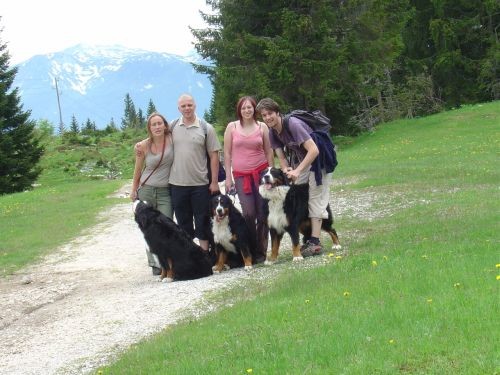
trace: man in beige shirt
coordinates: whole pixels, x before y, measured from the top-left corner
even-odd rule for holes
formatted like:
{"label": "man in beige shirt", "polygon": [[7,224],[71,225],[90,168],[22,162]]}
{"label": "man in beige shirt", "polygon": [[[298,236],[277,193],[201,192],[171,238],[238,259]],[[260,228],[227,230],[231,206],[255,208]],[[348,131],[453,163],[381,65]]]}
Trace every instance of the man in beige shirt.
{"label": "man in beige shirt", "polygon": [[194,238],[198,238],[200,245],[204,250],[208,250],[210,225],[209,218],[209,205],[210,195],[219,191],[218,178],[217,173],[213,173],[209,180],[207,164],[207,157],[210,157],[210,167],[212,171],[219,171],[219,152],[221,148],[214,127],[197,116],[195,112],[196,106],[194,98],[188,94],[182,94],[178,100],[178,109],[182,115],[179,119],[172,121],[171,126],[174,150],[174,159],[169,179],[173,209],[178,225]]}

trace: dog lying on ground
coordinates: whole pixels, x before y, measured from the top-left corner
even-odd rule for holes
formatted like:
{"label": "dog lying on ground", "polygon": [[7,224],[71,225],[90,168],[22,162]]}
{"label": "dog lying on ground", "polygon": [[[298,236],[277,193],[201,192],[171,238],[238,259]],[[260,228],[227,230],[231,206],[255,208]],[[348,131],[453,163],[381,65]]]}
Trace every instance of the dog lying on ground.
{"label": "dog lying on ground", "polygon": [[162,269],[160,280],[169,282],[175,280],[190,280],[208,276],[213,274],[212,267],[208,256],[205,251],[193,241],[191,237],[184,231],[172,220],[145,202],[136,199],[133,205],[135,220],[143,234],[151,252],[157,255]]}
{"label": "dog lying on ground", "polygon": [[217,260],[213,270],[219,274],[227,263],[232,268],[244,265],[247,270],[252,269],[252,265],[251,246],[254,246],[255,239],[251,238],[250,233],[245,220],[242,214],[234,205],[230,197],[226,195],[219,194],[212,197],[210,202],[211,222],[211,227]]}
{"label": "dog lying on ground", "polygon": [[[271,242],[271,258],[266,260],[266,264],[273,263],[278,258],[280,244],[284,234],[287,233],[291,236],[292,245],[293,261],[303,260],[300,250],[300,234],[302,234],[304,240],[311,236],[311,225],[308,208],[309,187],[308,184],[295,185],[290,185],[288,179],[283,171],[277,168],[268,168],[261,173],[259,192],[267,203],[265,209],[270,230]],[[327,206],[328,218],[322,220],[322,225],[321,229],[329,234],[333,243],[333,249],[341,249],[336,230],[332,227],[333,219],[330,207]]]}

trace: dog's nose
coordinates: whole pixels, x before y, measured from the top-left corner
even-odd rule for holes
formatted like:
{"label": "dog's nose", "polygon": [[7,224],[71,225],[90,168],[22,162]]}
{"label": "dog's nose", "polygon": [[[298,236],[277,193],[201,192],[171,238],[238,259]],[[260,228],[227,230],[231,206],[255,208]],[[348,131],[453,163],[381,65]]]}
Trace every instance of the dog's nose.
{"label": "dog's nose", "polygon": [[222,208],[217,208],[216,212],[218,213],[216,214],[220,214],[219,215],[223,213],[223,212]]}

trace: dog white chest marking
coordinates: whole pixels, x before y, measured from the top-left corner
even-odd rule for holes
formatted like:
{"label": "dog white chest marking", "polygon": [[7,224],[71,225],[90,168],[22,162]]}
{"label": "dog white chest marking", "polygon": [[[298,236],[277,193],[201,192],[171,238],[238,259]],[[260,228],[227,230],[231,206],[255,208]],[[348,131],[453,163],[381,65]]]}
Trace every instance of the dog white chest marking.
{"label": "dog white chest marking", "polygon": [[237,252],[234,244],[230,242],[232,237],[232,234],[230,230],[229,223],[229,219],[230,218],[226,217],[220,221],[213,220],[213,225],[212,229],[214,237],[214,242],[220,244],[225,250],[236,254]]}
{"label": "dog white chest marking", "polygon": [[288,224],[283,205],[287,192],[288,194],[289,186],[278,186],[271,189],[259,188],[259,191],[263,198],[268,199],[269,211],[268,222],[269,226],[273,228],[280,234],[285,232],[285,228]]}

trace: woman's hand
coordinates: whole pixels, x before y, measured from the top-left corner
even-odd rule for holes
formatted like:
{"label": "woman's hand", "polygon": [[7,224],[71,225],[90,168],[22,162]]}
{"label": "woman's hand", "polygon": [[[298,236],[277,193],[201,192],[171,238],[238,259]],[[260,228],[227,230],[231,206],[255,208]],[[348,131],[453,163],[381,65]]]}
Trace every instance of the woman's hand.
{"label": "woman's hand", "polygon": [[137,142],[134,147],[134,149],[136,156],[140,157],[143,156],[143,153],[141,149],[141,142]]}
{"label": "woman's hand", "polygon": [[234,183],[230,177],[228,178],[226,178],[225,185],[225,193],[228,194],[234,186]]}

